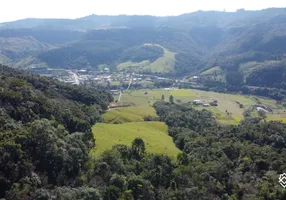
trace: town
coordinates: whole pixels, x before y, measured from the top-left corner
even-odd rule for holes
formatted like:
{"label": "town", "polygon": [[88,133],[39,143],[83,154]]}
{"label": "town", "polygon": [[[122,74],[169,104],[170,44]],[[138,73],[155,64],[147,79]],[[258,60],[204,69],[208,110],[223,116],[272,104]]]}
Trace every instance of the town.
{"label": "town", "polygon": [[81,84],[86,85],[90,85],[96,87],[103,87],[109,89],[112,93],[116,93],[121,90],[128,90],[133,87],[134,88],[144,88],[148,89],[157,88],[164,88],[167,90],[171,90],[183,84],[188,84],[195,88],[198,85],[197,80],[199,80],[199,76],[186,77],[180,80],[173,78],[159,76],[151,74],[144,74],[138,73],[131,71],[111,71],[110,68],[104,68],[101,70],[93,70],[81,69],[77,70],[65,69],[52,69],[40,67],[35,67],[28,70],[32,72],[38,74],[42,76],[54,78],[66,83],[74,85],[79,85]]}

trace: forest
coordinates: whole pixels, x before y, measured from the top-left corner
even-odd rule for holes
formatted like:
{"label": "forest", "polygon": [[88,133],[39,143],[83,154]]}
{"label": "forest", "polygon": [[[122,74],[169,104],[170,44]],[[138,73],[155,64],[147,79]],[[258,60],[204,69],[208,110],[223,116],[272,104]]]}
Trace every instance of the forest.
{"label": "forest", "polygon": [[0,127],[0,198],[18,200],[22,199],[31,200],[35,199],[48,200],[52,199],[75,200],[83,200],[96,199],[100,200],[171,199],[234,199],[286,199],[286,193],[278,182],[278,177],[286,167],[286,125],[279,122],[266,122],[261,118],[252,118],[247,116],[239,125],[222,125],[216,122],[211,112],[204,110],[196,110],[190,105],[176,105],[170,96],[170,103],[160,101],[153,105],[161,121],[166,123],[169,128],[168,134],[172,137],[175,144],[182,151],[175,161],[165,155],[146,153],[146,143],[140,138],[136,138],[129,146],[118,145],[105,152],[99,157],[89,157],[89,150],[96,145],[91,133],[91,126],[95,123],[101,121],[101,116],[107,108],[108,104],[112,100],[112,96],[106,92],[80,86],[66,85],[57,81],[7,67],[1,65],[0,94],[1,98]]}
{"label": "forest", "polygon": [[40,77],[31,73],[17,70],[0,65],[0,106],[0,175],[0,198],[15,199],[28,199],[28,197],[37,188],[55,186],[71,185],[75,184],[76,180],[88,158],[89,149],[93,147],[94,143],[91,131],[91,126],[102,118],[100,116],[107,108],[108,104],[113,98],[109,93],[80,86],[74,86],[63,84],[56,80]]}

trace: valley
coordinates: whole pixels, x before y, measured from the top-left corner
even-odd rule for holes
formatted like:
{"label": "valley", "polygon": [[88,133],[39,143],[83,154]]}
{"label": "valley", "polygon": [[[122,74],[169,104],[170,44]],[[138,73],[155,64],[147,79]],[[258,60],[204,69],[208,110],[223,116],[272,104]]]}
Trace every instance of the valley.
{"label": "valley", "polygon": [[286,167],[286,14],[284,8],[269,8],[264,10],[250,11],[239,9],[235,12],[201,11],[175,16],[120,15],[116,16],[94,15],[73,19],[24,19],[0,24],[0,199],[7,200],[78,200],[197,200],[228,199],[232,200],[261,199],[273,200],[286,199],[282,176]]}
{"label": "valley", "polygon": [[[267,107],[270,111],[266,113],[266,120],[270,121],[272,120],[285,122],[286,118],[286,107],[278,103],[274,100],[266,98],[253,96],[239,95],[210,92],[198,90],[178,89],[172,89],[169,88],[165,89],[160,89],[148,90],[148,89],[128,91],[123,93],[121,99],[120,103],[124,105],[139,106],[151,106],[157,101],[162,101],[162,94],[164,97],[164,101],[168,102],[171,95],[174,97],[174,102],[178,104],[188,104],[199,110],[204,109],[211,111],[216,119],[220,122],[224,124],[238,124],[244,117],[246,111],[249,110],[251,111],[252,115],[259,117],[256,108],[263,106]],[[193,100],[201,100],[201,105],[193,105]],[[216,101],[218,106],[211,106],[210,103]],[[203,104],[208,104],[204,107]]]}

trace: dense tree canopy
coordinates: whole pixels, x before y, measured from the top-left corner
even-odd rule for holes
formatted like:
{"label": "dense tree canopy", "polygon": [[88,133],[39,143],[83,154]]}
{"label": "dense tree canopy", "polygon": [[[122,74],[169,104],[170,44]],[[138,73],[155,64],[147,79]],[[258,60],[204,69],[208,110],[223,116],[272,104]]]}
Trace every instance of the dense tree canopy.
{"label": "dense tree canopy", "polygon": [[[44,187],[48,185],[71,185],[79,174],[88,158],[89,149],[93,147],[94,143],[91,131],[91,126],[95,123],[100,120],[100,115],[107,109],[108,103],[112,100],[112,96],[105,92],[79,86],[69,86],[52,79],[44,78],[26,72],[22,72],[0,65],[0,72],[0,149],[0,198],[6,197],[8,199],[25,199],[29,193],[33,193],[37,188]],[[91,195],[97,195],[96,191],[92,191],[87,188],[86,191]]]}

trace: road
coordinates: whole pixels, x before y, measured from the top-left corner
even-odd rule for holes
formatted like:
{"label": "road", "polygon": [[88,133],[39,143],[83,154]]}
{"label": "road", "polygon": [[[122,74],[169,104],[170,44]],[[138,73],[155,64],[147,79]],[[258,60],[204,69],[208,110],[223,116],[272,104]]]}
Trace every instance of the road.
{"label": "road", "polygon": [[118,104],[120,102],[122,93],[120,90],[120,92],[118,100]]}
{"label": "road", "polygon": [[126,90],[127,91],[128,91],[132,83],[133,77],[134,76],[131,76],[128,87]]}

